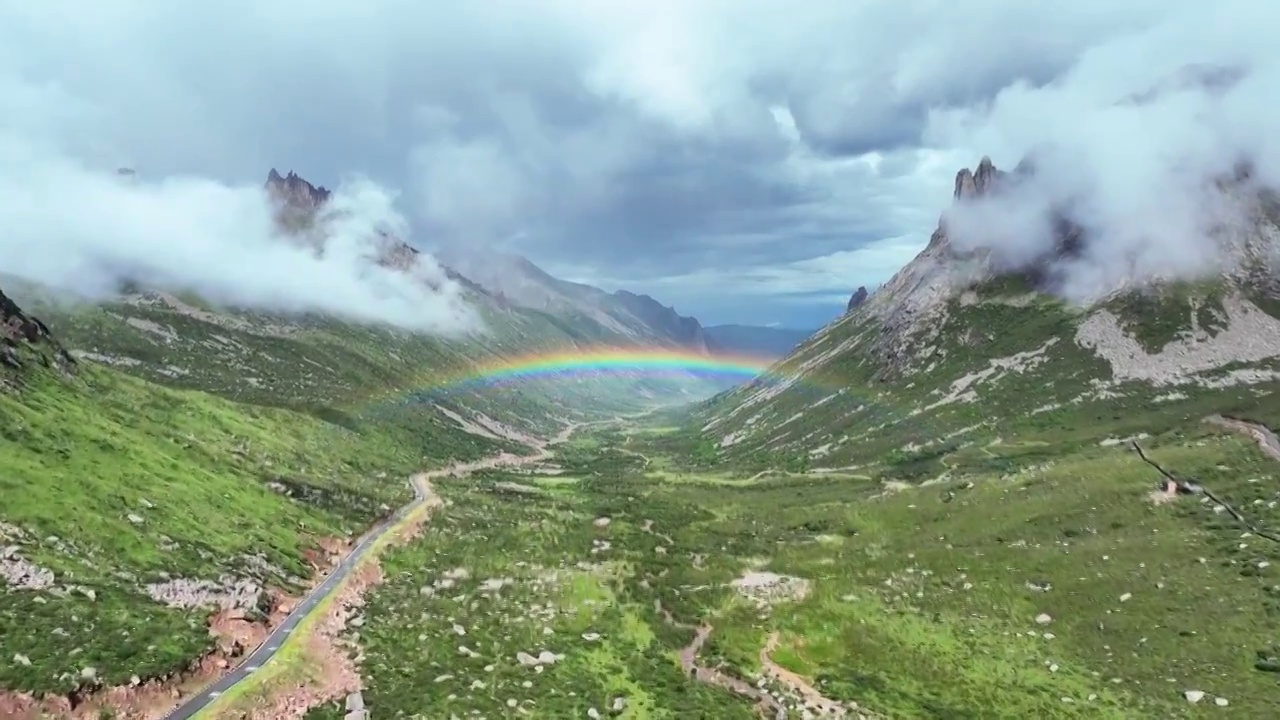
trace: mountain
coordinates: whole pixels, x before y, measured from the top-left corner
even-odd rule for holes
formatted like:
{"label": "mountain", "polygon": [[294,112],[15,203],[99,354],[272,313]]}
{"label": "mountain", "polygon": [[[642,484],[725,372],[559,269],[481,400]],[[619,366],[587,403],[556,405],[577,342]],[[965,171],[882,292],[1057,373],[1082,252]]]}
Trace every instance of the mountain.
{"label": "mountain", "polygon": [[[765,377],[716,397],[698,410],[703,435],[716,444],[723,459],[764,464],[780,456],[805,466],[882,466],[896,458],[932,458],[1016,433],[1075,438],[1157,432],[1197,413],[1255,411],[1280,378],[1280,288],[1274,263],[1280,229],[1280,206],[1274,195],[1249,183],[1247,171],[1216,181],[1215,191],[1231,201],[1239,213],[1215,231],[1221,271],[1192,279],[1128,281],[1089,302],[1069,301],[1060,297],[1063,264],[1079,254],[1089,237],[1065,215],[1054,215],[1055,238],[1051,249],[1011,266],[989,247],[956,244],[954,218],[992,198],[1017,197],[1018,186],[1036,169],[1030,160],[1005,173],[985,157],[974,170],[963,169],[956,175],[954,201],[923,251],[866,300],[801,344]],[[1133,408],[1153,404],[1161,412],[1136,414]]]}
{"label": "mountain", "polygon": [[[694,407],[622,419],[679,394],[649,378],[557,378],[496,385],[453,382],[532,351],[590,348],[592,333],[613,343],[696,337],[674,312],[637,296],[623,300],[633,334],[516,303],[448,270],[486,331],[432,336],[315,314],[250,312],[137,280],[110,303],[79,303],[3,278],[0,329],[0,717],[156,717],[245,657],[357,541],[412,496],[405,479],[424,470],[441,498],[425,527],[410,514],[409,541],[372,554],[274,657],[221,697],[221,716],[548,716],[756,717],[759,710],[816,717],[1149,717],[1268,716],[1276,696],[1280,495],[1280,394],[1280,307],[1265,246],[1280,236],[1273,199],[1233,179],[1222,183],[1247,209],[1220,239],[1240,260],[1195,280],[1144,280],[1089,302],[1064,301],[1063,260],[1084,252],[1092,238],[1064,211],[1051,247],[1015,263],[965,237],[961,210],[1013,192],[1018,179],[986,162],[958,176],[956,197],[926,250],[885,285],[788,354],[762,380]],[[372,258],[428,285],[442,277],[389,226],[372,246]],[[322,201],[283,220],[316,253],[333,252],[327,225],[342,210]],[[538,440],[596,420],[603,424],[561,446]],[[301,203],[318,193],[281,175]],[[498,467],[526,454],[540,467]]]}
{"label": "mountain", "polygon": [[[481,452],[495,443],[419,412],[420,433],[391,426],[384,434],[371,418],[305,412],[233,401],[225,388],[220,395],[173,388],[139,378],[141,365],[171,369],[168,385],[201,383],[179,373],[193,358],[182,354],[186,348],[203,351],[208,363],[218,363],[211,341],[215,336],[269,367],[287,345],[268,346],[264,334],[215,324],[199,340],[164,342],[164,333],[191,335],[209,317],[156,310],[115,320],[119,306],[91,316],[103,333],[141,328],[139,360],[86,353],[76,362],[55,330],[0,291],[0,438],[0,583],[0,714],[5,717],[64,716],[79,709],[89,694],[108,687],[117,704],[161,695],[160,684],[197,682],[243,655],[354,538],[411,496],[403,478],[421,469],[425,454]],[[318,356],[299,343],[300,364]],[[332,378],[328,367],[315,364],[312,370]],[[252,392],[247,367],[240,384]]]}
{"label": "mountain", "polygon": [[723,353],[733,355],[743,355],[762,358],[782,358],[813,333],[813,331],[785,328],[729,324],[705,327],[704,331],[713,353]]}
{"label": "mountain", "polygon": [[[483,322],[472,331],[439,336],[316,313],[265,312],[221,303],[135,276],[112,298],[74,298],[13,276],[0,276],[0,493],[0,577],[0,716],[72,712],[89,698],[167,695],[174,684],[202,682],[220,667],[236,662],[358,536],[410,498],[409,474],[504,453],[520,453],[564,428],[704,396],[721,387],[702,377],[645,373],[534,375],[513,383],[463,382],[485,367],[505,368],[524,357],[624,346],[707,351],[701,327],[650,298],[557,281],[526,261],[512,260],[548,297],[536,310],[491,291],[452,268],[439,269],[403,239],[401,227],[375,227],[372,260],[429,286],[453,280],[465,306]],[[271,171],[264,187],[287,239],[324,255],[347,209],[333,205],[334,194],[294,174]]]}
{"label": "mountain", "polygon": [[[719,395],[690,411],[683,431],[634,450],[650,456],[679,447],[685,477],[705,477],[698,498],[725,519],[722,547],[708,567],[730,566],[737,537],[752,536],[737,552],[739,565],[813,584],[812,598],[791,606],[766,643],[723,655],[745,677],[780,635],[800,672],[830,695],[867,710],[867,717],[1210,717],[1228,709],[1248,716],[1268,714],[1280,665],[1277,569],[1280,562],[1280,315],[1280,203],[1245,172],[1205,179],[1206,206],[1231,209],[1198,240],[1215,251],[1197,256],[1201,273],[1175,263],[1177,222],[1155,222],[1159,267],[1181,267],[1182,273],[1161,276],[1119,259],[1094,274],[1117,282],[1092,288],[1078,282],[1082,261],[1111,254],[1117,234],[1099,233],[1070,202],[1034,203],[1032,162],[1005,174],[987,159],[956,176],[954,198],[924,250],[863,302],[811,337],[754,382]],[[765,616],[702,613],[699,622],[759,641],[772,627]],[[685,587],[714,580],[685,577]],[[1171,197],[1160,212],[1179,210]]]}
{"label": "mountain", "polygon": [[[433,272],[419,251],[400,238],[401,228],[377,227],[374,245],[378,264],[406,273],[434,289],[441,275],[460,286],[462,304],[482,321],[483,331],[445,337],[311,314],[275,314],[215,304],[189,294],[146,288],[145,282],[134,282],[128,292],[106,302],[74,302],[13,278],[4,281],[12,294],[60,328],[62,337],[77,355],[159,383],[217,393],[239,401],[305,410],[323,417],[339,417],[356,407],[362,412],[399,413],[408,395],[429,395],[427,419],[408,413],[415,428],[452,428],[431,437],[442,448],[475,442],[465,433],[447,441],[460,427],[454,416],[477,412],[527,431],[594,407],[604,414],[641,404],[685,401],[723,389],[718,380],[674,373],[663,377],[621,372],[605,377],[571,375],[521,383],[520,389],[440,386],[447,378],[464,376],[477,365],[501,365],[506,358],[598,346],[677,347],[698,348],[703,345],[696,320],[650,314],[651,325],[636,314],[645,303],[623,304],[597,288],[558,281],[520,258],[504,258],[552,296],[538,308],[515,302],[447,266]],[[277,221],[292,239],[324,254],[329,230],[348,210],[330,206],[331,192],[292,173],[271,170],[264,187],[275,203]],[[377,398],[401,397],[395,404]]]}
{"label": "mountain", "polygon": [[703,354],[709,352],[704,331],[696,318],[683,316],[649,296],[621,290],[610,293],[593,286],[555,278],[524,257],[500,252],[453,247],[440,250],[437,254],[443,263],[475,282],[493,296],[514,305],[547,313],[570,321],[588,337],[601,338],[613,335],[634,341],[677,347]]}
{"label": "mountain", "polygon": [[868,292],[865,286],[860,286],[851,296],[847,304],[846,311],[851,311],[863,304],[868,296]]}

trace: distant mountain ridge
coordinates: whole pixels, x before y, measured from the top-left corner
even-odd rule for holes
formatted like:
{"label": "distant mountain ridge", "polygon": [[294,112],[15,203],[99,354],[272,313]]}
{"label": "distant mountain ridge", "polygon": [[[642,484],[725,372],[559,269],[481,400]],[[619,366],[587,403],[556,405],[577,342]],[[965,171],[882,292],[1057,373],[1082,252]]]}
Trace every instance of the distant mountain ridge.
{"label": "distant mountain ridge", "polygon": [[[453,248],[433,253],[449,277],[466,285],[470,290],[489,296],[501,306],[513,305],[548,313],[571,325],[575,334],[583,340],[604,339],[614,334],[635,342],[678,347],[702,354],[710,353],[704,330],[696,318],[681,315],[650,296],[622,290],[610,293],[594,286],[557,279],[524,257],[489,250],[469,251]],[[283,175],[272,167],[264,185],[275,206],[277,220],[287,231],[305,236],[316,231],[318,219],[333,194],[323,186],[314,185],[291,170]],[[379,230],[384,243],[380,263],[400,269],[409,269],[421,254],[419,250],[387,230]]]}
{"label": "distant mountain ridge", "polygon": [[548,313],[572,322],[591,324],[601,333],[614,333],[637,342],[674,346],[702,354],[712,353],[705,332],[697,318],[681,315],[674,309],[647,295],[621,290],[611,293],[594,286],[556,278],[522,256],[491,250],[471,250],[448,246],[434,253],[440,261],[485,289],[490,295],[519,306]]}
{"label": "distant mountain ridge", "polygon": [[[696,399],[726,388],[725,380],[689,372],[654,377],[650,371],[620,369],[604,377],[574,377],[526,383],[516,392],[491,393],[427,391],[442,377],[456,377],[466,367],[541,353],[573,354],[575,348],[609,347],[678,348],[701,354],[709,353],[701,324],[646,296],[629,293],[610,294],[596,287],[556,279],[524,258],[496,255],[465,270],[499,270],[499,278],[480,272],[479,280],[412,247],[401,235],[405,227],[373,227],[373,260],[390,269],[404,271],[433,289],[446,277],[461,286],[460,300],[483,324],[474,332],[449,338],[311,313],[302,315],[213,304],[180,289],[152,287],[147,277],[129,278],[119,298],[90,302],[59,296],[20,278],[3,278],[9,294],[61,330],[62,339],[73,356],[112,366],[155,382],[211,392],[264,405],[298,407],[324,414],[371,394],[429,392],[464,418],[479,412],[529,430],[560,413],[676,402]],[[285,237],[324,254],[333,223],[347,210],[332,203],[335,193],[294,173],[270,170],[263,185]]]}

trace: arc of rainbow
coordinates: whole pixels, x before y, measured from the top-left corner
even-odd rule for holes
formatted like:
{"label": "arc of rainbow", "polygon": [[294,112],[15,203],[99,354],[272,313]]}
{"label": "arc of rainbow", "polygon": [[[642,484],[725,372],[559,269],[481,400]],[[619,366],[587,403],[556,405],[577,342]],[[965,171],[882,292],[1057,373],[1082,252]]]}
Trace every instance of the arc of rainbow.
{"label": "arc of rainbow", "polygon": [[386,403],[403,402],[413,397],[474,387],[510,385],[523,381],[532,381],[632,375],[653,377],[687,375],[710,377],[742,383],[753,381],[770,383],[772,360],[752,356],[719,354],[710,356],[688,351],[664,348],[618,347],[594,347],[532,352],[517,356],[485,358],[469,365],[427,374],[416,380],[401,381],[396,388],[390,388],[347,406],[363,413]]}
{"label": "arc of rainbow", "polygon": [[704,355],[692,352],[666,349],[608,348],[531,354],[509,358],[500,358],[455,372],[433,384],[437,389],[478,384],[500,384],[519,380],[611,375],[634,373],[645,375],[700,375],[745,381],[765,375],[771,364],[768,360],[748,356]]}

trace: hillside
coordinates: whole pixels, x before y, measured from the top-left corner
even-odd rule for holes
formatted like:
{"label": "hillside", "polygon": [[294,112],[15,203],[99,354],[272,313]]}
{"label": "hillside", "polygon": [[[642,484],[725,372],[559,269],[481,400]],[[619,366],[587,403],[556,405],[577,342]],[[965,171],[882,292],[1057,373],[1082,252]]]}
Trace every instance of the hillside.
{"label": "hillside", "polygon": [[[697,320],[647,326],[632,314],[630,330],[607,329],[567,306],[551,312],[512,305],[450,268],[443,270],[481,322],[463,334],[423,333],[316,313],[262,312],[219,303],[176,289],[154,288],[147,276],[131,277],[114,297],[76,297],[6,275],[0,295],[0,405],[3,573],[7,586],[0,599],[1,714],[76,710],[89,697],[131,705],[184,684],[199,683],[243,655],[364,531],[410,499],[410,474],[505,453],[525,453],[530,444],[569,426],[708,394],[722,379],[646,372],[562,373],[491,384],[487,375],[535,358],[606,346],[698,348],[682,331]],[[276,201],[277,219],[295,241],[326,254],[329,192],[294,175],[271,172],[265,190]],[[417,270],[418,252],[389,231],[379,235],[377,263],[428,283],[433,279]]]}
{"label": "hillside", "polygon": [[[1280,236],[1280,216],[1270,195],[1235,192],[1246,221],[1223,228],[1222,246],[1242,255],[1231,272],[1209,277],[1121,287],[1090,303],[1068,302],[1053,292],[1053,257],[1038,257],[1013,270],[1002,269],[985,251],[955,249],[943,219],[926,249],[865,301],[811,337],[774,367],[768,377],[721,395],[699,409],[701,430],[727,460],[751,464],[778,455],[816,467],[880,466],[894,461],[940,470],[935,459],[960,448],[978,446],[1015,434],[1030,441],[1084,442],[1167,430],[1212,412],[1265,413],[1266,398],[1274,391],[1280,350],[1280,308],[1273,271],[1262,264]],[[1017,181],[984,159],[975,171],[963,170],[956,177],[956,207],[976,202]],[[1066,228],[1059,233],[1059,257],[1069,254],[1079,231]]]}
{"label": "hillside", "polygon": [[[0,491],[6,499],[0,512],[1,569],[6,585],[0,602],[0,688],[46,695],[45,710],[70,710],[89,689],[196,678],[240,654],[266,626],[362,530],[410,496],[403,478],[422,467],[419,448],[392,435],[353,431],[298,412],[235,403],[206,393],[164,388],[91,361],[74,361],[50,327],[0,293],[5,364],[0,370]],[[0,694],[0,714],[17,718],[32,701],[22,695]]]}
{"label": "hillside", "polygon": [[[1217,717],[1222,711],[1262,717],[1274,699],[1280,620],[1275,569],[1280,561],[1280,447],[1273,429],[1280,427],[1280,305],[1274,260],[1280,240],[1280,206],[1241,173],[1214,184],[1238,212],[1212,232],[1220,253],[1204,274],[1176,279],[1136,277],[1090,300],[1067,296],[1063,268],[1089,246],[1088,232],[1059,216],[1052,250],[1011,264],[993,248],[957,240],[967,208],[1013,194],[1030,167],[1003,174],[987,159],[956,176],[954,201],[925,250],[886,283],[773,366],[766,376],[695,406],[682,429],[653,428],[627,436],[624,447],[646,459],[628,480],[590,485],[594,492],[627,493],[628,482],[644,483],[648,516],[692,562],[675,582],[642,570],[665,606],[682,607],[688,621],[714,627],[707,654],[735,677],[777,679],[764,663],[769,653],[826,697],[869,717]],[[734,576],[772,588],[768,604],[797,587],[784,612],[759,614],[724,588]],[[644,553],[640,539],[619,533],[618,554]],[[698,519],[669,517],[682,507],[714,508]],[[719,551],[702,554],[709,537]]]}
{"label": "hillside", "polygon": [[[706,352],[696,319],[683,318],[668,328],[659,313],[654,325],[614,306],[611,312],[624,319],[607,326],[592,318],[600,291],[540,275],[547,283],[586,290],[557,306],[534,309],[507,301],[447,266],[443,272],[461,288],[463,304],[479,317],[479,328],[463,335],[427,334],[313,314],[272,314],[213,303],[187,293],[147,289],[144,278],[113,299],[85,302],[61,293],[56,297],[18,278],[4,279],[11,295],[56,326],[67,347],[80,356],[162,384],[212,392],[238,401],[295,409],[349,425],[358,414],[409,414],[404,423],[433,438],[425,453],[433,457],[456,457],[460,447],[481,440],[483,447],[503,445],[502,432],[478,438],[462,429],[502,422],[521,432],[553,430],[567,417],[635,410],[649,404],[687,401],[723,389],[722,380],[691,375],[662,377],[618,372],[608,377],[573,376],[527,381],[515,389],[456,384],[477,367],[500,366],[520,357],[597,346],[671,347]],[[284,176],[272,169],[264,188],[277,204],[277,220],[300,241],[320,248],[330,192],[290,172]],[[391,233],[381,231],[379,263],[411,273],[419,252]],[[690,325],[697,332],[681,334],[681,328]]]}

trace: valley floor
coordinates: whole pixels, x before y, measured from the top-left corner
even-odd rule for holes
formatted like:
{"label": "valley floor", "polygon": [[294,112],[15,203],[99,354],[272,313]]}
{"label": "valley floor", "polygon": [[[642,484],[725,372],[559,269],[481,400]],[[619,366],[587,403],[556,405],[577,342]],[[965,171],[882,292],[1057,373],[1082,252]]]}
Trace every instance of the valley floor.
{"label": "valley floor", "polygon": [[[936,457],[937,476],[899,475],[895,466],[840,472],[737,472],[712,464],[697,439],[632,418],[569,428],[524,459],[509,453],[461,461],[431,479],[442,502],[411,542],[383,550],[375,576],[318,621],[345,672],[343,689],[319,703],[247,693],[213,717],[242,717],[259,696],[269,717],[346,718],[345,692],[358,687],[371,717],[876,718],[1268,717],[1280,689],[1280,541],[1280,441],[1264,426],[1217,417],[1141,439],[1145,460],[1127,442],[997,438]],[[12,482],[5,569],[28,586],[0,595],[0,680],[10,691],[57,692],[96,677],[116,689],[184,667],[192,657],[218,658],[201,614],[141,601],[146,576],[183,578],[237,570],[254,547],[271,547],[298,595],[327,559],[308,554],[316,536],[352,537],[404,499],[405,489],[385,468],[405,469],[407,452],[304,423],[294,414],[239,409],[201,394],[151,391],[116,375],[91,374],[85,383],[112,384],[110,398],[136,397],[136,402],[67,405],[62,394],[29,387],[22,403],[7,402],[4,433],[25,443],[5,457]],[[81,523],[61,507],[117,508]],[[34,482],[51,467],[62,468],[57,485]],[[1193,492],[1166,491],[1166,471]],[[289,598],[277,598],[261,611],[278,614]],[[160,550],[131,538],[155,534]],[[122,448],[132,448],[134,465],[120,464]],[[307,647],[284,660],[306,663]]]}
{"label": "valley floor", "polygon": [[[1205,422],[1189,433],[1143,440],[1144,451],[1165,470],[1203,485],[1230,510],[1201,494],[1163,495],[1160,473],[1124,444],[1099,445],[1058,456],[1019,459],[1015,442],[992,445],[985,452],[1012,455],[1003,475],[967,472],[959,454],[940,480],[912,486],[889,478],[835,474],[737,475],[682,471],[683,461],[662,451],[661,435],[603,430],[568,442],[541,468],[485,471],[435,482],[446,503],[416,541],[383,555],[384,582],[369,594],[357,636],[365,703],[373,717],[709,718],[798,717],[1008,718],[1270,716],[1280,687],[1280,589],[1276,577],[1280,548],[1257,530],[1280,520],[1280,465],[1248,435]],[[336,703],[311,709],[308,718],[343,718],[347,709]]]}

